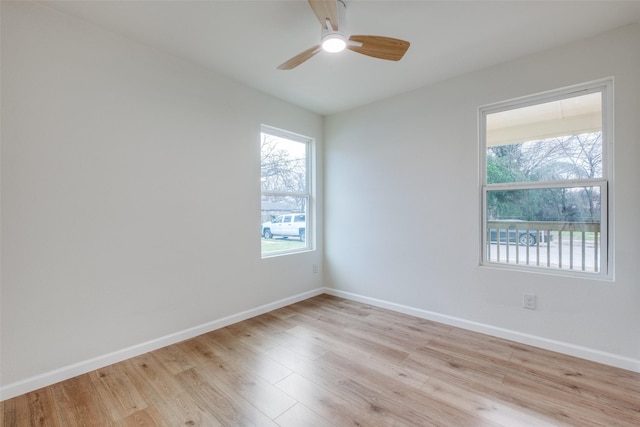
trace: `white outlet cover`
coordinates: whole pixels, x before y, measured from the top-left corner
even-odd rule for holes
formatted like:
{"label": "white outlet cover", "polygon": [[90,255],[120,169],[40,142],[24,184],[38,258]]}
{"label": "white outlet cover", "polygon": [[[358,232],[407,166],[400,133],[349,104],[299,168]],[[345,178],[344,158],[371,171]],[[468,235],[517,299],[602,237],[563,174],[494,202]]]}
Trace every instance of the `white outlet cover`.
{"label": "white outlet cover", "polygon": [[532,294],[524,294],[523,301],[523,307],[527,309],[536,309],[536,296]]}

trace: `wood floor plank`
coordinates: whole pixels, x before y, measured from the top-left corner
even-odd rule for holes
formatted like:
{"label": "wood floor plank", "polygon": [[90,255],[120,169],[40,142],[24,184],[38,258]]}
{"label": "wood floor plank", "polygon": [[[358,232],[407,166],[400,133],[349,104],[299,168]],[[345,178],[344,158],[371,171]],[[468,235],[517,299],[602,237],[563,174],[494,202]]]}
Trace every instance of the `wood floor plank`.
{"label": "wood floor plank", "polygon": [[[130,377],[136,388],[143,390],[149,407],[155,410],[157,414],[156,418],[161,418],[167,425],[188,425],[200,417],[197,409],[180,400],[180,396],[184,396],[184,387],[177,381],[172,373],[167,370],[161,360],[153,352],[123,362],[127,369]],[[148,411],[139,413],[138,418],[129,416],[126,422],[138,419],[143,415],[154,412]]]}
{"label": "wood floor plank", "polygon": [[291,370],[269,358],[263,356],[249,343],[236,339],[230,332],[225,329],[220,329],[217,334],[206,334],[198,338],[217,349],[215,350],[220,353],[236,359],[241,360],[245,367],[254,374],[273,385],[293,372]]}
{"label": "wood floor plank", "polygon": [[431,338],[427,341],[424,340],[424,336],[421,338],[417,338],[417,334],[413,334],[402,331],[389,325],[371,323],[367,322],[366,324],[346,328],[346,332],[358,337],[365,338],[385,347],[392,348],[405,354],[408,352],[415,350],[432,342],[436,338]]}
{"label": "wood floor plank", "polygon": [[285,320],[295,315],[296,313],[287,306],[269,312],[273,315]]}
{"label": "wood floor plank", "polygon": [[233,390],[223,384],[211,382],[200,373],[198,368],[194,368],[175,375],[187,389],[189,393],[197,404],[208,412],[214,415],[219,422],[225,426],[276,426],[275,422],[261,412]]}
{"label": "wood floor plank", "polygon": [[153,395],[160,400],[165,400],[182,393],[184,390],[178,382],[174,378],[173,374],[167,370],[161,360],[156,357],[155,353],[148,353],[128,360],[121,363],[126,367],[130,379],[135,383],[137,389],[141,390],[145,390],[145,396]]}
{"label": "wood floor plank", "polygon": [[112,365],[99,369],[88,374],[94,389],[103,403],[107,413],[112,421],[117,422],[129,416],[138,411],[147,407],[147,400],[131,380],[124,364],[121,363]]}
{"label": "wood floor plank", "polygon": [[477,333],[456,328],[452,328],[448,334],[440,334],[432,343],[443,346],[452,347],[456,347],[456,351],[462,352],[476,356],[499,361],[498,363],[502,363],[511,359],[516,350],[512,347],[512,342],[494,337],[483,335]]}
{"label": "wood floor plank", "polygon": [[542,352],[529,347],[528,351],[515,351],[511,359],[520,370],[540,372],[550,377],[569,378],[583,385],[593,384],[598,389],[607,388],[609,392],[617,391],[620,395],[633,396],[640,394],[640,373],[634,373],[589,361],[583,360],[576,364],[576,359],[563,354],[547,351]]}
{"label": "wood floor plank", "polygon": [[193,338],[0,403],[0,424],[4,427],[41,426],[178,426],[228,427],[245,426],[447,426],[576,426],[637,427],[640,423],[640,374],[568,356],[327,295],[321,295]]}
{"label": "wood floor plank", "polygon": [[[187,390],[168,402],[163,407],[163,413],[171,426],[183,426],[221,427],[225,425],[220,421],[216,415],[216,411],[212,411],[204,405],[198,402],[198,398]],[[169,414],[176,420],[174,423]]]}
{"label": "wood floor plank", "polygon": [[277,417],[295,404],[296,400],[286,394],[248,369],[243,360],[221,353],[215,353],[215,348],[207,344],[206,338],[201,337],[183,344],[188,345],[193,344],[194,357],[200,359],[198,371],[202,378],[214,384],[225,384],[236,393],[272,419]]}
{"label": "wood floor plank", "polygon": [[[301,354],[311,358],[318,358],[330,350],[319,343],[304,342],[291,336],[287,331],[296,327],[297,323],[290,323],[285,325],[286,329],[280,329],[270,330],[264,327],[265,316],[260,316],[255,322],[246,322],[247,327],[239,333],[231,329],[226,330],[221,330],[217,338],[222,341],[227,337],[231,336],[233,343],[243,343],[258,353],[264,352],[278,346],[285,346]],[[215,334],[209,335],[212,339]]]}
{"label": "wood floor plank", "polygon": [[548,407],[555,408],[558,414],[562,414],[562,417],[567,418],[584,425],[591,423],[606,425],[621,425],[630,424],[640,425],[640,403],[633,406],[613,406],[605,401],[600,400],[598,395],[590,395],[578,388],[567,387],[548,381],[541,382],[539,378],[527,375],[514,375],[508,374],[503,384],[506,390],[512,389],[514,394],[525,390],[528,398],[539,402],[544,401]]}
{"label": "wood floor plank", "polygon": [[325,336],[318,332],[309,330],[302,326],[296,327],[288,332],[301,340],[310,340],[326,342],[331,346],[331,353],[355,360],[362,364],[369,366],[387,375],[397,381],[409,384],[414,387],[420,388],[428,376],[422,372],[417,370],[412,370],[404,366],[404,359],[399,361],[391,361],[383,357],[376,357],[365,351],[362,351],[356,347],[347,345],[342,341]]}
{"label": "wood floor plank", "polygon": [[168,423],[152,406],[144,409],[137,411],[125,418],[115,424],[116,427],[155,427],[169,424]]}
{"label": "wood floor plank", "polygon": [[24,395],[19,399],[13,399],[9,400],[4,403],[4,425],[9,426],[32,426],[55,427],[60,426],[58,414],[56,412],[51,389],[49,387],[31,392]]}
{"label": "wood floor plank", "polygon": [[498,366],[491,364],[484,364],[480,361],[477,362],[466,358],[462,355],[454,355],[426,346],[425,345],[405,359],[405,365],[414,369],[423,371],[428,375],[444,375],[448,377],[456,377],[461,381],[469,383],[484,383],[489,382],[500,384],[504,378],[505,372],[502,366]]}
{"label": "wood floor plank", "polygon": [[325,427],[331,425],[329,421],[314,412],[302,404],[298,403],[274,420],[281,427]]}
{"label": "wood floor plank", "polygon": [[434,377],[430,377],[422,386],[422,390],[431,395],[438,396],[438,399],[443,400],[469,413],[474,413],[477,418],[489,420],[499,425],[506,426],[514,426],[547,427],[558,426],[557,420],[543,416],[537,412],[486,393],[480,393],[467,387]]}
{"label": "wood floor plank", "polygon": [[171,345],[157,350],[153,352],[154,356],[163,364],[164,369],[174,375],[187,370],[194,368],[194,365],[183,352],[178,345]]}
{"label": "wood floor plank", "polygon": [[85,374],[51,386],[52,391],[56,406],[56,411],[59,417],[61,425],[67,427],[81,427],[89,425],[104,427],[110,425],[109,418],[98,400],[98,395],[94,390],[88,375]]}
{"label": "wood floor plank", "polygon": [[456,425],[496,426],[491,420],[478,418],[475,413],[465,411],[441,399],[436,395],[430,395],[421,388],[413,387],[398,381],[394,378],[381,372],[378,368],[373,369],[368,365],[363,365],[351,359],[331,354],[324,357],[309,367],[313,375],[317,377],[315,381],[324,384],[332,389],[360,395],[376,396],[378,410],[382,412],[388,411],[395,422],[411,425],[449,424]]}
{"label": "wood floor plank", "polygon": [[277,386],[290,395],[295,396],[297,400],[315,413],[329,421],[334,426],[373,426],[384,425],[379,418],[375,416],[375,410],[372,409],[373,414],[370,414],[366,407],[361,407],[361,401],[346,400],[341,393],[337,394],[320,386],[304,377],[296,373],[294,373],[278,383]]}
{"label": "wood floor plank", "polygon": [[[409,353],[408,349],[402,350],[380,342],[374,337],[359,333],[352,330],[347,326],[339,328],[329,326],[321,319],[316,319],[306,316],[301,316],[306,328],[318,332],[317,340],[330,349],[337,343],[351,347],[353,351],[361,353],[363,356],[370,355],[383,357],[389,360],[400,361],[407,357]],[[349,326],[357,325],[353,323]]]}
{"label": "wood floor plank", "polygon": [[357,321],[361,320],[369,316],[374,311],[372,306],[360,303],[324,295],[314,299],[307,300],[309,304],[313,306],[318,312],[327,314],[332,317],[347,319],[347,318],[351,318]]}

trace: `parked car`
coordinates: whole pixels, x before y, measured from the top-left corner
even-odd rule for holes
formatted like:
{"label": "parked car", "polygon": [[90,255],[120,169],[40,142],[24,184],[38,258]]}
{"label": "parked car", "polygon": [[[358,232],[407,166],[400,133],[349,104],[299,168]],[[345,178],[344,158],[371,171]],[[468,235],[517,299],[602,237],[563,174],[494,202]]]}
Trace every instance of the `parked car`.
{"label": "parked car", "polygon": [[[513,222],[514,224],[507,229],[503,228],[499,228],[499,243],[507,243],[507,230],[508,232],[508,242],[525,246],[534,246],[540,239],[540,243],[545,243],[551,240],[551,237],[548,232],[543,230],[519,229],[517,223],[524,221],[516,220],[503,220],[499,222]],[[494,228],[490,228],[489,234],[491,243],[498,242],[498,229]]]}
{"label": "parked car", "polygon": [[305,214],[297,213],[288,214],[280,215],[271,221],[263,223],[262,226],[261,235],[266,239],[270,239],[277,236],[285,238],[292,237],[298,237],[301,241],[305,241],[306,235],[306,218]]}

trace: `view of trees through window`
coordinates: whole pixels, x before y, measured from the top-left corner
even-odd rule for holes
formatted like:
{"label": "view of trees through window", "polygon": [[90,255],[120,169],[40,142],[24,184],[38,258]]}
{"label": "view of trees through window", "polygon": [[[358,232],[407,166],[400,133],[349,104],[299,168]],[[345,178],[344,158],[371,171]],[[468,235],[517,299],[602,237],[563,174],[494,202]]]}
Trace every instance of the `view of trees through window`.
{"label": "view of trees through window", "polygon": [[[594,132],[585,134],[559,137],[543,140],[491,147],[487,148],[487,184],[547,181],[569,181],[602,178],[602,132]],[[487,194],[487,214],[490,219],[516,219],[530,221],[575,221],[599,222],[601,205],[599,188],[588,186],[527,190],[523,189],[513,190],[492,191]]]}
{"label": "view of trees through window", "polygon": [[537,96],[481,109],[482,128],[483,172],[483,213],[484,217],[483,262],[589,273],[607,274],[607,176],[609,172],[606,164],[608,135],[604,132],[605,100],[610,84],[605,81],[596,84],[552,93],[547,97]]}
{"label": "view of trees through window", "polygon": [[293,136],[289,137],[281,131],[272,131],[268,128],[263,128],[261,135],[261,251],[263,256],[292,251],[304,250],[308,248],[307,230],[309,221],[308,212],[310,198],[309,187],[309,165],[308,161],[309,141]]}

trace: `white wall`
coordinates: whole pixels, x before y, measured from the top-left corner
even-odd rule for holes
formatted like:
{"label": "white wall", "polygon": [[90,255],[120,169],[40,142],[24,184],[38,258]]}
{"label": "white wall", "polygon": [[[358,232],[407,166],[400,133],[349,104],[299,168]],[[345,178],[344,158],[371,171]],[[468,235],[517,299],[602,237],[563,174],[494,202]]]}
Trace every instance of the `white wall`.
{"label": "white wall", "polygon": [[[348,295],[482,331],[556,349],[640,371],[640,199],[638,191],[640,187],[640,25],[633,25],[573,44],[466,75],[328,118],[325,125],[325,278],[338,295]],[[615,177],[612,181],[614,193],[615,282],[483,268],[479,267],[480,225],[478,138],[478,106],[611,76],[615,78]],[[524,292],[538,295],[538,310],[532,311],[521,308]]]}
{"label": "white wall", "polygon": [[[262,260],[260,256],[259,131],[262,123],[317,138],[318,158],[317,194],[322,195],[322,117],[247,88],[191,64],[38,5],[2,3],[2,182],[1,383],[5,390],[18,391],[37,383],[29,380],[58,371],[120,350],[322,288],[322,274],[312,274],[312,264],[322,264],[322,244],[317,238],[317,251]],[[323,211],[318,197],[318,213]]]}
{"label": "white wall", "polygon": [[[2,3],[1,125],[1,387],[15,392],[68,373],[91,366],[90,361],[161,338],[314,291],[323,285],[322,274],[313,275],[311,264],[322,265],[322,118],[247,88],[188,63],[35,4]],[[588,350],[585,355],[640,369],[640,253],[637,242],[640,235],[640,168],[640,120],[640,29],[638,25],[461,77],[327,119],[326,128],[326,281],[338,292],[384,302],[469,326],[523,338],[534,337]],[[479,229],[477,123],[477,106],[611,75],[615,76],[615,282],[608,282],[478,268]],[[258,133],[262,123],[318,138],[318,250],[304,254],[261,260],[257,235],[259,215]],[[521,309],[522,292],[538,294],[538,311]]]}

